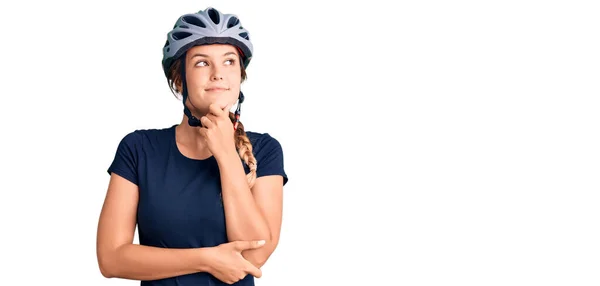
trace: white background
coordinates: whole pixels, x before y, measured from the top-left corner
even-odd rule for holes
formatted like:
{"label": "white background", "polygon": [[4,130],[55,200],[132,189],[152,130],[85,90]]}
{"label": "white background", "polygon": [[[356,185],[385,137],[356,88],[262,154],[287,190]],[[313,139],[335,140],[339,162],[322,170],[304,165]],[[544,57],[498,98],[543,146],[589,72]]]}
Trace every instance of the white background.
{"label": "white background", "polygon": [[425,1],[387,2],[281,1],[272,3],[253,1],[4,1],[0,10],[2,73],[0,114],[2,127],[0,198],[2,285],[97,285],[136,285],[140,282],[103,278],[97,267],[95,252],[96,225],[109,177],[106,172],[120,139],[134,129],[168,127],[181,121],[181,102],[170,93],[160,65],[166,35],[179,15],[212,6],[225,12],[237,14],[253,39],[255,55],[242,88],[246,95],[242,116],[247,130],[270,133],[282,143],[289,183],[285,188],[284,219],[280,245],[269,261],[256,285],[600,285],[599,145],[600,10],[594,1],[565,1]]}

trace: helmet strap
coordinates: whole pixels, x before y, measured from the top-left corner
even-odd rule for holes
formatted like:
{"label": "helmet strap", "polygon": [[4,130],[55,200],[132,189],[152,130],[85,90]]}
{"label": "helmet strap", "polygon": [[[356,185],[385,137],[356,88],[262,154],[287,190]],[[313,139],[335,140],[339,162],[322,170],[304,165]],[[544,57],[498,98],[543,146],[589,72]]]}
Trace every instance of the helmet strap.
{"label": "helmet strap", "polygon": [[186,102],[188,98],[188,93],[186,79],[186,67],[185,54],[184,54],[181,59],[181,72],[182,88],[182,92],[184,109],[184,113],[188,118],[188,124],[193,127],[202,127],[202,125],[199,119],[192,115],[191,112],[186,105]]}
{"label": "helmet strap", "polygon": [[241,90],[238,99],[238,104],[236,110],[234,114],[235,115],[234,130],[237,130],[238,125],[240,120],[241,110],[241,105],[243,102],[245,98]]}

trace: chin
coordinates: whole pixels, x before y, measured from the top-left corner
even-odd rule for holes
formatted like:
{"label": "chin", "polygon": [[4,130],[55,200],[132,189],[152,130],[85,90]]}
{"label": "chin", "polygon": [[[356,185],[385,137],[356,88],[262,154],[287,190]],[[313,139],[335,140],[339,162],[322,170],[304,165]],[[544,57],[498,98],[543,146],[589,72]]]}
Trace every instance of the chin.
{"label": "chin", "polygon": [[225,108],[229,102],[230,101],[228,101],[224,99],[217,99],[213,101],[212,101],[206,106],[207,110],[211,104],[215,104],[221,109]]}

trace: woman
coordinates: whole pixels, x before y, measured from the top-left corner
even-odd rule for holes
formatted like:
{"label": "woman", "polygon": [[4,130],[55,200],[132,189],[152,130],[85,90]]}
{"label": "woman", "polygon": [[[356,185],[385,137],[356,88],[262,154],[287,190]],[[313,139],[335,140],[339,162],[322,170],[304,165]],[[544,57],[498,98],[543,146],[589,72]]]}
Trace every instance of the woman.
{"label": "woman", "polygon": [[[253,48],[247,31],[236,16],[222,13],[212,7],[205,10],[181,16],[172,30],[163,49],[163,68],[171,89],[183,96],[184,112],[182,122],[167,128],[136,130],[126,135],[118,145],[114,160],[108,169],[110,180],[104,204],[100,215],[97,240],[97,255],[101,273],[106,277],[140,280],[142,285],[254,285],[254,277],[261,277],[261,269],[278,244],[282,212],[282,190],[288,179],[283,167],[283,155],[280,143],[267,133],[245,132],[240,120],[240,106],[244,99],[240,86],[246,76],[245,71],[252,56]],[[140,245],[132,244],[137,223]],[[236,114],[228,112],[237,101]]]}

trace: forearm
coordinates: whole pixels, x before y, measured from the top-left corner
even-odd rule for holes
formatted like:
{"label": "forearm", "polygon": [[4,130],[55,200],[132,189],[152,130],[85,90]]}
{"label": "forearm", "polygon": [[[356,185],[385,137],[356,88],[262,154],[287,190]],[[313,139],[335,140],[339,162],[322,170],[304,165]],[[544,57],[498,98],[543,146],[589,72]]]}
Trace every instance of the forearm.
{"label": "forearm", "polygon": [[230,241],[241,240],[255,240],[264,239],[268,244],[272,238],[266,221],[255,201],[247,182],[243,166],[237,153],[232,152],[217,159],[219,166],[221,177],[223,202],[225,211],[226,224],[227,234]]}
{"label": "forearm", "polygon": [[209,268],[207,253],[207,248],[177,249],[173,249],[147,246],[135,244],[127,244],[117,248],[107,255],[104,255],[105,259],[100,264],[103,276],[110,278],[120,278],[136,280],[154,280],[166,278],[198,272],[207,272]]}

